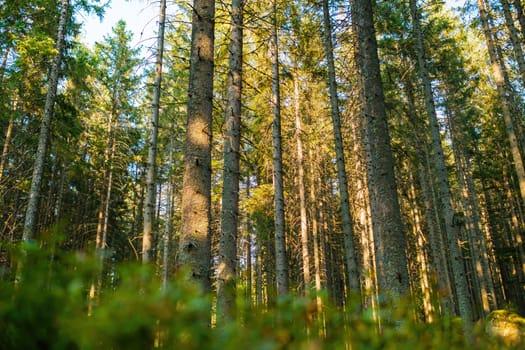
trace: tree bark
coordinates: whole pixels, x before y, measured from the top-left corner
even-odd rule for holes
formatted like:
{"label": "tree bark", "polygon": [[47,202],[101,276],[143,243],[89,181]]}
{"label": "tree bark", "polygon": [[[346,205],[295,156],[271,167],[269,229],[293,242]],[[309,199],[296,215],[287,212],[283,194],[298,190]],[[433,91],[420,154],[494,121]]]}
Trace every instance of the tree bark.
{"label": "tree bark", "polygon": [[409,283],[405,248],[406,244],[404,228],[402,223],[395,177],[394,172],[394,165],[387,122],[383,88],[380,71],[371,0],[354,0],[353,22],[356,27],[358,47],[358,61],[361,67],[360,73],[363,84],[363,112],[365,136],[365,145],[367,164],[367,172],[376,258],[379,293],[383,296],[399,297],[408,295],[409,290]]}
{"label": "tree bark", "polygon": [[56,52],[50,69],[48,86],[45,104],[44,113],[41,124],[37,151],[36,152],[28,203],[25,218],[22,240],[27,242],[33,239],[36,233],[41,186],[44,170],[44,166],[49,138],[51,123],[54,113],[54,109],[58,85],[59,73],[64,49],[69,6],[69,0],[62,0],[55,48]]}
{"label": "tree bark", "polygon": [[164,46],[165,16],[166,18],[166,0],[161,0],[160,7],[157,48],[155,71],[155,78],[153,86],[153,96],[151,106],[151,114],[150,141],[148,153],[146,183],[146,189],[144,209],[142,251],[142,263],[149,263],[151,259],[152,237],[154,213],[154,207],[156,187],[156,166],[157,144],[159,123],[160,101],[162,77],[162,70]]}
{"label": "tree bark", "polygon": [[335,145],[338,181],[341,213],[341,217],[345,252],[345,261],[347,270],[347,280],[349,288],[353,293],[360,294],[359,275],[353,240],[354,235],[353,228],[353,220],[351,215],[349,199],[348,185],[344,149],[341,128],[341,121],[340,114],[333,52],[332,35],[328,0],[323,0],[323,40],[328,69],[328,84],[330,96],[330,111],[332,120]]}
{"label": "tree bark", "polygon": [[272,23],[270,45],[270,56],[272,71],[272,94],[271,101],[273,109],[273,126],[272,133],[273,155],[273,180],[274,190],[275,222],[275,252],[276,274],[277,293],[281,296],[288,293],[289,286],[288,265],[286,249],[284,202],[283,180],[282,167],[282,153],[281,120],[280,85],[278,50],[277,15],[277,8],[274,0],[273,5]]}
{"label": "tree bark", "polygon": [[[246,298],[247,304],[251,306],[253,302],[252,298],[253,292],[253,275],[252,252],[252,224],[250,215],[248,214],[246,217],[246,235],[245,239],[246,261],[246,276],[247,280],[246,289]],[[250,177],[248,174],[246,181],[246,195],[248,199],[250,196],[250,191],[251,185],[250,181]]]}
{"label": "tree bark", "polygon": [[[311,224],[312,239],[313,243],[314,265],[315,289],[316,293],[320,293],[322,289],[322,284],[321,277],[323,270],[322,266],[325,262],[325,258],[323,255],[323,247],[322,249],[323,236],[319,229],[318,209],[317,204],[319,200],[317,196],[317,179],[314,171],[315,161],[311,146],[308,151],[308,158],[310,162],[309,172],[308,174],[310,179],[309,198],[309,205],[310,209],[309,213]],[[322,307],[322,300],[318,295],[317,300],[318,311],[321,311]]]}
{"label": "tree bark", "polygon": [[243,30],[243,0],[232,0],[230,40],[229,47],[229,66],[228,97],[225,120],[226,124],[226,132],[224,144],[223,188],[222,195],[221,230],[219,245],[217,304],[217,316],[219,322],[235,319],[237,263],[237,243],[239,220],[239,192],[240,170],[239,166],[240,152],[242,78]]}
{"label": "tree bark", "polygon": [[430,174],[430,162],[426,134],[423,136],[418,132],[421,122],[417,119],[413,85],[411,81],[407,79],[405,83],[406,92],[408,103],[408,114],[411,126],[414,131],[413,135],[415,155],[415,162],[417,165],[417,175],[421,188],[425,210],[426,223],[428,228],[430,252],[432,260],[432,266],[436,275],[438,286],[440,290],[440,296],[441,312],[450,314],[454,312],[454,301],[449,271],[449,261],[441,227],[440,220],[438,212],[439,206],[435,197]]}
{"label": "tree bark", "polygon": [[433,95],[429,74],[426,65],[425,50],[420,25],[419,12],[417,7],[416,0],[410,0],[410,8],[416,42],[418,66],[418,72],[422,85],[424,96],[425,108],[429,124],[432,148],[432,157],[435,173],[435,180],[437,183],[438,197],[442,215],[445,225],[445,233],[447,238],[451,261],[451,265],[456,295],[459,314],[466,323],[472,321],[472,309],[463,256],[459,244],[459,235],[458,228],[454,222],[454,214],[448,174],[445,161]]}
{"label": "tree bark", "polygon": [[296,133],[297,153],[297,175],[299,198],[300,220],[300,236],[302,256],[304,289],[307,293],[311,286],[310,262],[309,243],[309,236],[308,232],[306,208],[305,185],[303,145],[302,140],[302,126],[300,106],[300,98],[299,75],[296,61],[294,64],[294,69],[295,73],[293,81],[294,91],[294,109]]}
{"label": "tree bark", "polygon": [[188,92],[187,124],[185,150],[185,169],[183,181],[182,200],[182,229],[179,246],[178,263],[188,268],[188,279],[200,285],[205,293],[210,290],[209,274],[210,270],[211,196],[211,151],[212,129],[213,85],[214,57],[214,30],[215,0],[194,0],[193,5],[189,87]]}
{"label": "tree bark", "polygon": [[164,218],[164,223],[162,239],[162,283],[164,290],[167,286],[169,273],[169,263],[170,245],[173,228],[172,220],[173,216],[173,201],[174,183],[172,172],[173,163],[174,143],[173,141],[174,137],[173,133],[174,127],[172,123],[170,133],[170,139],[167,164],[168,174],[166,193],[166,206]]}

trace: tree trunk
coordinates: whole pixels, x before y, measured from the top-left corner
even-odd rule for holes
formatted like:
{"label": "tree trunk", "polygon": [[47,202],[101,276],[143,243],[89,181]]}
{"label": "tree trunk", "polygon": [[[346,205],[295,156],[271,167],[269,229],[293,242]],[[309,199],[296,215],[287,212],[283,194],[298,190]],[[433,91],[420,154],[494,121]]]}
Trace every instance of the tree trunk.
{"label": "tree trunk", "polygon": [[348,286],[351,292],[360,294],[359,275],[353,240],[354,233],[352,225],[353,221],[351,216],[348,189],[348,184],[342,135],[340,114],[334,61],[331,26],[328,0],[323,0],[323,40],[328,69],[328,84],[330,96],[330,111],[333,125],[333,129],[335,144],[337,171],[339,190],[342,226],[345,250],[345,258]]}
{"label": "tree trunk", "polygon": [[160,102],[162,75],[162,70],[164,46],[165,16],[166,18],[166,0],[161,0],[160,4],[159,27],[155,72],[155,78],[153,86],[153,96],[151,106],[151,117],[150,140],[147,164],[146,187],[145,203],[144,208],[142,251],[142,263],[148,263],[151,259],[152,235],[153,228],[155,193],[156,191],[156,161]]}
{"label": "tree trunk", "polygon": [[487,243],[481,226],[482,220],[469,158],[464,149],[462,142],[465,138],[461,132],[459,122],[453,112],[449,111],[447,118],[451,135],[453,153],[456,163],[458,183],[462,194],[461,198],[466,215],[467,228],[470,232],[472,241],[471,248],[471,258],[475,268],[475,276],[478,281],[481,294],[481,300],[485,317],[489,312],[497,307],[494,285],[491,273],[487,249]]}
{"label": "tree trunk", "polygon": [[357,59],[361,66],[360,72],[363,83],[363,103],[366,159],[371,213],[375,247],[379,293],[384,296],[398,297],[407,295],[409,291],[409,285],[407,265],[405,250],[405,234],[398,201],[397,187],[394,172],[394,165],[387,122],[383,88],[380,71],[373,17],[372,4],[370,0],[354,0],[353,22],[356,27],[359,57]]}
{"label": "tree trunk", "polygon": [[408,115],[411,126],[414,131],[413,135],[415,155],[415,162],[417,165],[417,176],[421,187],[429,236],[430,253],[432,260],[432,266],[437,279],[438,286],[440,290],[440,298],[441,312],[449,314],[454,312],[453,294],[451,284],[449,270],[449,261],[441,227],[438,211],[439,206],[435,197],[430,174],[429,157],[429,153],[426,144],[428,143],[426,133],[423,137],[418,131],[421,123],[417,120],[415,100],[412,82],[408,78],[404,85],[405,86],[408,103]]}
{"label": "tree trunk", "polygon": [[62,61],[62,55],[65,45],[65,40],[69,6],[69,0],[61,0],[61,8],[57,34],[56,47],[56,52],[51,65],[47,92],[44,113],[41,124],[37,150],[36,152],[28,203],[25,218],[22,240],[27,242],[33,239],[36,233],[41,186],[44,170],[44,166],[49,138],[51,123],[53,116],[58,84],[60,66]]}
{"label": "tree trunk", "polygon": [[424,318],[426,322],[432,322],[436,311],[432,299],[432,287],[429,278],[430,273],[427,255],[427,247],[426,240],[424,236],[423,221],[418,200],[418,194],[415,185],[416,181],[412,173],[411,165],[407,159],[404,163],[407,170],[408,179],[407,199],[409,202],[409,212],[410,218],[409,223],[412,233],[409,242],[412,258],[408,260],[411,265],[411,270],[413,282],[413,288],[417,289],[416,294],[420,301]]}
{"label": "tree trunk", "polygon": [[[309,206],[311,209],[309,213],[311,223],[311,227],[314,255],[315,293],[320,293],[322,289],[321,274],[322,276],[322,265],[325,260],[323,253],[322,243],[323,237],[319,229],[318,210],[317,204],[319,201],[316,194],[317,182],[314,170],[315,164],[315,160],[311,146],[308,151],[308,156],[310,163],[309,172],[308,174],[310,179],[309,198]],[[317,301],[318,311],[320,312],[322,308],[322,301],[319,295]]]}
{"label": "tree trunk", "polygon": [[0,161],[0,184],[2,183],[1,182],[7,161],[7,158],[9,154],[9,148],[11,143],[13,127],[14,125],[14,117],[12,117],[9,121],[8,126],[6,130],[4,144],[2,149],[2,153]]}
{"label": "tree trunk", "polygon": [[229,47],[230,56],[229,61],[228,97],[225,120],[226,124],[226,131],[224,143],[224,157],[221,226],[221,231],[219,245],[219,264],[217,280],[217,316],[219,322],[235,319],[237,260],[237,243],[239,220],[239,191],[240,171],[239,167],[240,151],[241,116],[242,76],[243,32],[243,0],[232,0],[230,40]]}
{"label": "tree trunk", "polygon": [[193,5],[189,87],[188,92],[187,124],[184,162],[185,166],[182,195],[182,229],[179,246],[178,263],[188,268],[188,279],[200,285],[205,293],[210,290],[209,276],[210,272],[211,196],[211,152],[212,130],[213,84],[214,58],[214,30],[215,0],[194,0]]}
{"label": "tree trunk", "polygon": [[441,138],[430,80],[426,65],[425,52],[416,0],[410,0],[410,8],[416,42],[418,66],[418,73],[421,80],[424,94],[425,108],[429,124],[432,148],[432,157],[434,168],[441,211],[445,225],[445,229],[451,261],[452,272],[459,312],[459,314],[466,323],[472,321],[472,310],[463,256],[459,244],[458,228],[454,222],[454,212],[452,206],[452,200],[448,175],[441,142]]}
{"label": "tree trunk", "polygon": [[497,91],[499,96],[504,120],[508,137],[515,170],[518,177],[518,181],[522,203],[525,203],[525,170],[519,148],[511,113],[510,103],[508,99],[507,93],[503,76],[503,71],[500,60],[498,60],[493,34],[489,25],[489,21],[484,0],[478,0],[477,2],[481,21],[486,41],[490,59],[490,61],[493,71],[492,73],[497,87]]}
{"label": "tree trunk", "polygon": [[[514,21],[508,0],[500,0],[502,6],[505,19],[505,23],[507,27],[509,36],[513,47],[515,56],[521,76],[522,80],[522,87],[525,82],[525,59],[522,44],[519,37],[517,29],[514,23]],[[515,2],[519,2],[518,0],[514,0]],[[522,39],[525,40],[525,38]]]}
{"label": "tree trunk", "polygon": [[113,165],[113,161],[116,151],[116,137],[118,125],[118,120],[116,108],[116,88],[114,88],[111,103],[112,103],[111,110],[108,117],[108,131],[104,156],[104,168],[102,186],[100,193],[100,205],[98,215],[98,221],[96,235],[96,250],[101,254],[101,265],[103,261],[103,256],[102,252],[106,247],[106,242],[108,223],[108,217],[112,191]]}
{"label": "tree trunk", "polygon": [[7,66],[7,62],[9,57],[9,54],[11,50],[10,46],[6,47],[4,54],[3,53],[2,63],[0,66],[0,84],[3,85],[3,83],[5,72]]}
{"label": "tree trunk", "polygon": [[273,130],[272,134],[273,152],[273,180],[274,190],[275,222],[275,252],[276,274],[277,293],[281,296],[287,294],[289,289],[288,264],[286,250],[285,224],[284,211],[284,197],[282,167],[282,153],[281,120],[280,85],[278,50],[277,15],[277,8],[274,0],[273,5],[272,23],[270,49],[270,55],[272,71],[272,97],[271,101],[273,109]]}
{"label": "tree trunk", "polygon": [[[246,235],[245,240],[246,262],[246,277],[247,281],[246,290],[246,301],[251,307],[253,304],[252,298],[253,290],[253,275],[252,252],[252,226],[251,219],[249,213],[246,216]],[[250,196],[250,190],[251,186],[250,181],[250,177],[248,174],[246,181],[246,195],[248,199]]]}
{"label": "tree trunk", "polygon": [[299,198],[300,220],[300,236],[302,256],[304,288],[307,293],[311,286],[310,262],[309,243],[309,238],[307,222],[305,188],[305,182],[303,154],[302,133],[300,103],[300,98],[299,75],[296,62],[294,62],[294,70],[295,72],[293,81],[294,91],[294,109],[296,133],[297,151],[297,175]]}
{"label": "tree trunk", "polygon": [[168,171],[168,175],[166,193],[166,206],[164,220],[164,225],[162,239],[162,269],[161,273],[162,277],[162,283],[164,290],[167,286],[169,271],[169,263],[170,243],[172,235],[173,227],[172,221],[173,217],[173,178],[172,171],[173,163],[174,143],[173,141],[174,137],[173,133],[174,127],[172,123],[170,134],[170,141],[169,145],[167,167]]}

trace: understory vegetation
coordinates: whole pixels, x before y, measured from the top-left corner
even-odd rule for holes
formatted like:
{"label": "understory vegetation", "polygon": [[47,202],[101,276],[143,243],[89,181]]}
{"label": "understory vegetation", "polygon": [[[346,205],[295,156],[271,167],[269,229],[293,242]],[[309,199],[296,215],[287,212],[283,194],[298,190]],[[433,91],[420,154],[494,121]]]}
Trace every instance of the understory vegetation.
{"label": "understory vegetation", "polygon": [[[18,249],[11,250],[19,266],[2,270],[3,276],[16,274],[17,283],[0,282],[0,349],[7,349],[296,349],[484,349],[521,348],[523,343],[520,337],[497,336],[491,333],[487,322],[479,322],[466,328],[459,318],[440,318],[430,323],[417,320],[415,309],[409,302],[396,300],[376,309],[361,309],[359,302],[349,301],[344,309],[331,304],[323,295],[303,297],[287,296],[279,298],[267,307],[259,307],[247,302],[246,295],[237,299],[237,318],[219,327],[215,325],[212,307],[214,301],[211,296],[202,295],[196,286],[177,276],[163,286],[150,266],[135,264],[121,264],[106,267],[106,279],[101,282],[96,255],[83,253],[55,253],[53,249],[43,249],[31,244],[25,246],[23,255]],[[100,294],[95,296],[88,295],[92,283],[103,283]],[[498,315],[511,314],[523,332],[523,320],[512,313],[500,311]]]}

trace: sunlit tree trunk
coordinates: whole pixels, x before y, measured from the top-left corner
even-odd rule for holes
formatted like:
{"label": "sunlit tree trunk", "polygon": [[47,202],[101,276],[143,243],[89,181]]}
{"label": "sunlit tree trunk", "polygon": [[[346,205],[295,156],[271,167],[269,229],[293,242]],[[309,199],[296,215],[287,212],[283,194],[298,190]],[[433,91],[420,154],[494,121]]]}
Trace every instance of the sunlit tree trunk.
{"label": "sunlit tree trunk", "polygon": [[412,20],[416,42],[418,66],[418,73],[421,80],[424,95],[425,107],[429,125],[432,148],[432,157],[435,173],[440,207],[445,226],[445,231],[447,238],[451,261],[451,265],[459,313],[462,318],[466,323],[472,321],[472,310],[466,272],[464,265],[463,256],[459,244],[458,228],[454,222],[454,212],[452,206],[452,201],[449,180],[443,150],[430,79],[426,65],[425,51],[420,24],[419,12],[417,7],[416,0],[410,0],[410,7]]}
{"label": "sunlit tree trunk", "polygon": [[381,80],[376,38],[375,34],[372,4],[370,0],[354,0],[353,22],[356,27],[360,68],[363,84],[363,111],[368,182],[372,222],[373,227],[379,292],[380,294],[400,297],[409,294],[409,285],[407,263],[405,252],[405,234],[398,201],[397,187],[394,172],[394,166],[387,123],[383,87]]}
{"label": "sunlit tree trunk", "polygon": [[186,266],[189,280],[199,284],[205,292],[211,287],[209,277],[210,269],[211,191],[211,151],[212,129],[213,85],[214,57],[214,32],[215,0],[194,0],[192,10],[192,38],[191,45],[186,137],[184,162],[185,166],[182,194],[182,230],[180,238],[178,256],[178,264]]}
{"label": "sunlit tree trunk", "polygon": [[352,192],[355,207],[354,211],[356,220],[355,224],[356,230],[359,234],[359,250],[361,254],[361,261],[359,262],[360,276],[360,282],[362,291],[361,296],[362,303],[364,308],[371,308],[375,312],[374,305],[377,305],[377,278],[376,274],[373,232],[370,219],[370,209],[368,192],[367,187],[362,137],[363,132],[361,116],[358,110],[352,111],[351,122],[351,129],[353,142],[352,149],[352,153],[353,157],[352,161],[355,166],[351,169],[350,177],[355,179],[352,183],[353,187]]}
{"label": "sunlit tree trunk", "polygon": [[242,78],[243,24],[243,0],[232,0],[231,16],[232,22],[230,31],[228,97],[225,120],[226,124],[224,147],[223,185],[222,198],[221,229],[219,242],[217,300],[217,315],[220,322],[233,319],[235,315],[237,266],[237,244],[239,220],[239,192],[240,170],[239,166],[240,152],[241,112]]}
{"label": "sunlit tree trunk", "polygon": [[343,235],[345,248],[345,258],[348,286],[353,293],[360,293],[359,276],[353,240],[354,235],[352,226],[353,222],[351,215],[350,208],[348,188],[348,182],[346,169],[344,149],[341,130],[341,122],[336,79],[331,26],[328,0],[323,0],[323,40],[328,69],[328,85],[330,96],[330,111],[332,120],[335,145],[338,181]]}
{"label": "sunlit tree trunk", "polygon": [[305,292],[307,292],[311,286],[310,262],[309,243],[309,236],[307,222],[306,203],[305,190],[304,159],[302,137],[302,125],[300,105],[300,98],[299,75],[296,62],[295,62],[293,83],[294,91],[294,110],[296,134],[297,152],[297,177],[299,197],[300,227],[300,236],[302,256],[304,288]]}
{"label": "sunlit tree trunk", "polygon": [[153,96],[151,106],[151,120],[150,135],[146,175],[146,189],[144,209],[142,249],[142,262],[147,263],[151,260],[152,236],[154,215],[154,207],[156,187],[156,165],[157,145],[159,122],[160,101],[162,74],[162,70],[164,47],[164,39],[166,8],[166,0],[161,0],[160,7],[157,48],[155,71],[155,77],[153,87]]}
{"label": "sunlit tree trunk", "polygon": [[286,250],[284,203],[283,178],[282,171],[282,149],[281,126],[280,82],[279,71],[279,55],[278,44],[277,21],[277,7],[275,1],[273,3],[272,23],[270,43],[270,55],[272,71],[272,96],[271,101],[273,109],[273,130],[272,134],[273,146],[273,174],[274,190],[275,220],[275,252],[276,274],[277,291],[278,295],[284,295],[288,293],[289,286],[288,265]]}
{"label": "sunlit tree trunk", "polygon": [[[313,153],[312,148],[309,148],[308,153],[308,158],[310,165],[308,174],[310,183],[309,192],[309,215],[311,224],[311,228],[313,245],[315,289],[317,293],[321,292],[322,286],[321,274],[323,269],[322,264],[326,258],[324,257],[322,243],[322,236],[319,228],[318,213],[319,208],[317,206],[318,200],[316,192],[317,188],[317,181],[314,169],[316,164]],[[322,305],[322,300],[318,296],[317,301],[318,310],[321,311]]]}
{"label": "sunlit tree trunk", "polygon": [[418,195],[414,184],[416,180],[414,178],[410,168],[410,164],[407,164],[409,180],[408,199],[410,202],[410,217],[412,232],[411,242],[412,254],[416,257],[411,259],[413,275],[415,275],[419,286],[415,286],[418,290],[419,297],[421,300],[425,321],[432,322],[434,318],[435,312],[434,306],[432,302],[432,287],[430,283],[430,271],[427,256],[427,249],[426,238],[424,237],[423,220],[417,200]]}
{"label": "sunlit tree trunk", "polygon": [[489,265],[494,287],[494,303],[499,306],[505,304],[503,286],[501,276],[501,271],[495,251],[496,247],[494,240],[494,236],[497,231],[494,224],[493,215],[490,202],[491,198],[486,185],[486,181],[481,178],[480,211],[482,219],[485,240],[487,243],[487,257],[489,261]]}
{"label": "sunlit tree trunk", "polygon": [[478,281],[484,317],[492,310],[497,306],[493,280],[490,269],[487,244],[482,228],[481,213],[473,178],[469,156],[466,152],[462,143],[465,137],[461,131],[459,122],[451,109],[448,109],[447,119],[451,135],[452,147],[456,165],[458,182],[460,189],[463,209],[466,213],[465,218],[466,227],[470,234],[470,248],[471,258],[475,271],[474,275]]}
{"label": "sunlit tree trunk", "polygon": [[498,59],[493,34],[489,25],[489,21],[484,0],[478,0],[477,2],[484,34],[486,41],[490,59],[490,63],[492,67],[492,74],[495,81],[502,109],[503,117],[506,129],[515,170],[518,177],[518,181],[522,203],[525,203],[525,170],[519,148],[519,146],[512,118],[510,104],[508,98],[503,75],[503,70]]}
{"label": "sunlit tree trunk", "polygon": [[418,132],[421,122],[417,120],[415,99],[412,82],[407,79],[405,84],[408,106],[408,115],[412,128],[414,131],[413,135],[415,154],[415,162],[417,165],[417,176],[422,190],[425,211],[425,215],[429,236],[430,253],[432,260],[432,266],[439,289],[441,312],[450,314],[454,312],[453,294],[451,284],[449,270],[449,262],[439,218],[437,200],[434,195],[434,190],[430,178],[429,153],[427,147],[427,136]]}
{"label": "sunlit tree trunk", "polygon": [[58,84],[59,74],[64,49],[69,6],[69,0],[62,0],[55,48],[56,52],[51,65],[47,92],[44,111],[41,124],[37,151],[36,151],[28,203],[25,218],[22,241],[29,241],[33,239],[36,233],[41,186],[44,170],[44,166],[47,150],[51,125],[51,121],[53,117]]}

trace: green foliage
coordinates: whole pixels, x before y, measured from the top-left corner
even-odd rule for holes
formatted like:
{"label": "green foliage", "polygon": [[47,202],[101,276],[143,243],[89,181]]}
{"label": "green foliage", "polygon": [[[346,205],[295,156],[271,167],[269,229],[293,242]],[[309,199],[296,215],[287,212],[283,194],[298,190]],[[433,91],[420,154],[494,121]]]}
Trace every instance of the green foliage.
{"label": "green foliage", "polygon": [[[375,315],[371,310],[359,311],[358,307],[348,306],[347,313],[323,300],[323,312],[318,312],[317,298],[292,295],[279,299],[272,308],[259,308],[240,302],[238,319],[220,327],[210,325],[211,298],[199,294],[199,290],[176,275],[164,290],[150,267],[123,264],[115,269],[109,286],[100,293],[100,298],[90,306],[88,291],[97,274],[96,259],[81,253],[52,253],[53,249],[43,250],[33,243],[23,247],[23,254],[18,250],[18,262],[23,262],[21,278],[17,285],[5,280],[0,283],[0,349],[138,349],[160,348],[207,349],[340,349],[349,346],[353,349],[458,349],[466,348],[495,349],[518,347],[519,343],[501,342],[484,332],[482,323],[473,328],[467,338],[463,333],[462,323],[458,319],[443,318],[431,323],[416,321],[409,303],[396,302],[380,310],[382,322],[380,331]],[[46,242],[47,247],[61,243]]]}

